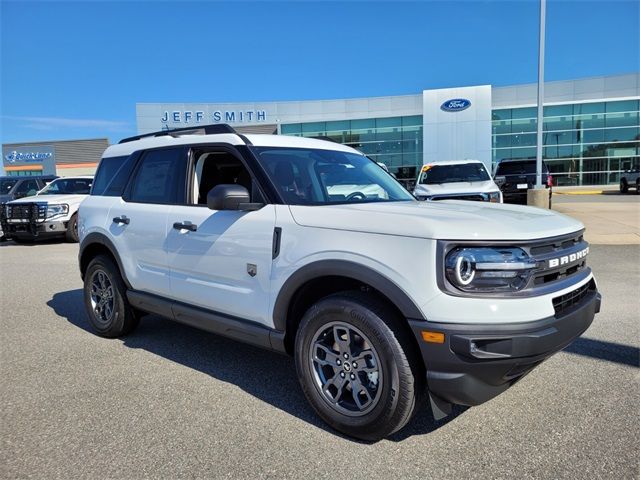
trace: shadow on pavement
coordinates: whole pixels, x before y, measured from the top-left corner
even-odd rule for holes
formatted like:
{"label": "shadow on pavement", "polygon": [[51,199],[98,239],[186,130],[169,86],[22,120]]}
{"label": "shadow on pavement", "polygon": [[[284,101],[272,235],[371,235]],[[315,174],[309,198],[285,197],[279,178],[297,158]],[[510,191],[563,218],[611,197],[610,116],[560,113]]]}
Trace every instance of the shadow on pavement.
{"label": "shadow on pavement", "polygon": [[640,367],[640,349],[632,346],[610,342],[580,337],[562,351],[569,353],[586,356],[629,366]]}
{"label": "shadow on pavement", "polygon": [[[153,315],[148,315],[143,318],[138,328],[131,334],[119,340],[127,347],[145,350],[228,383],[234,384],[246,392],[275,407],[317,427],[351,441],[358,441],[330,429],[315,413],[309,405],[299,386],[294,363],[292,358],[201,331],[185,325]],[[79,328],[93,334],[86,318],[83,301],[83,290],[77,289],[55,294],[47,304],[57,314]],[[411,436],[427,434],[439,428],[463,413],[465,408],[455,406],[451,415],[442,421],[435,421],[425,401],[409,425],[389,438],[393,441],[400,441]]]}

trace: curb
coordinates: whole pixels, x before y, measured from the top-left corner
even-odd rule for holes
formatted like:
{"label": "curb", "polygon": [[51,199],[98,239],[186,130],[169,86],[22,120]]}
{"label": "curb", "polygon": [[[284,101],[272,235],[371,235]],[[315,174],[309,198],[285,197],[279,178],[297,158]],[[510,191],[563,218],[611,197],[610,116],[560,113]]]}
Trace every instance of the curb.
{"label": "curb", "polygon": [[554,191],[553,194],[564,195],[598,195],[603,193],[603,190],[578,190],[576,191]]}

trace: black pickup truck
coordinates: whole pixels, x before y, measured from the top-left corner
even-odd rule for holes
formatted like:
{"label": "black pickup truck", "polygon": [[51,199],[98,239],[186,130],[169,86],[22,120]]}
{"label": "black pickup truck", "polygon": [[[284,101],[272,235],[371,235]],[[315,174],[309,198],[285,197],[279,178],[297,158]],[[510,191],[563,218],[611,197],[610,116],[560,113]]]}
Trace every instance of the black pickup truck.
{"label": "black pickup truck", "polygon": [[[494,177],[494,181],[502,191],[504,203],[527,204],[527,190],[533,188],[536,182],[536,160],[503,160],[497,166]],[[543,161],[542,170],[542,183],[549,192],[549,207],[551,207],[552,187],[552,177]]]}

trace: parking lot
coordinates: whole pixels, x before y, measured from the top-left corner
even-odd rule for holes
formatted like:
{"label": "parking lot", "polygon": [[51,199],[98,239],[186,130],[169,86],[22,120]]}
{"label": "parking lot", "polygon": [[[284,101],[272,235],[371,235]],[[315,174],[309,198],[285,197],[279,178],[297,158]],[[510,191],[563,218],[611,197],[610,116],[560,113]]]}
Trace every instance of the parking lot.
{"label": "parking lot", "polygon": [[251,477],[274,478],[637,478],[640,430],[639,348],[640,245],[593,245],[589,259],[603,295],[603,310],[582,338],[543,364],[506,393],[479,407],[456,410],[452,418],[434,423],[426,404],[410,425],[390,439],[374,444],[359,443],[335,433],[317,418],[305,400],[298,385],[292,359],[221,338],[153,316],[144,317],[139,329],[125,339],[109,340],[92,335],[85,318],[77,260],[78,244],[52,243],[20,246],[7,241],[0,246],[1,311],[0,476],[4,478],[26,477],[53,478],[134,478],[151,477],[236,478]]}

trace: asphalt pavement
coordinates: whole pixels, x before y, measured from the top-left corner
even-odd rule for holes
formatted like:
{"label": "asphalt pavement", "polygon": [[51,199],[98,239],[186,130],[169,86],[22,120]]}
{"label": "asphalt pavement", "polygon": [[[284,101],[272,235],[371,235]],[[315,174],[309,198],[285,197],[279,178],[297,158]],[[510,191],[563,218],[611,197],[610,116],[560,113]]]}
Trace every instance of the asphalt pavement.
{"label": "asphalt pavement", "polygon": [[329,479],[552,478],[638,478],[640,445],[639,329],[640,285],[640,246],[592,246],[589,262],[596,274],[604,298],[603,309],[584,336],[534,370],[506,393],[479,407],[455,410],[453,417],[436,423],[425,404],[411,424],[392,438],[373,444],[356,442],[329,429],[315,415],[301,393],[291,359],[149,315],[134,333],[123,339],[107,340],[90,333],[82,303],[82,286],[77,267],[77,245],[61,243],[21,246],[8,242],[0,245],[0,308],[3,331],[0,341],[0,478],[286,478]]}

